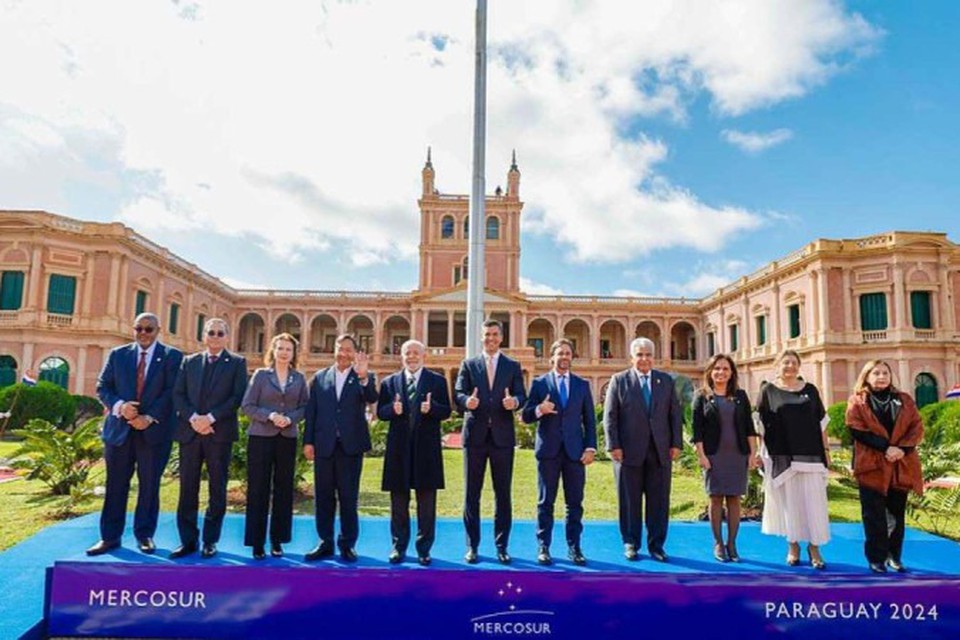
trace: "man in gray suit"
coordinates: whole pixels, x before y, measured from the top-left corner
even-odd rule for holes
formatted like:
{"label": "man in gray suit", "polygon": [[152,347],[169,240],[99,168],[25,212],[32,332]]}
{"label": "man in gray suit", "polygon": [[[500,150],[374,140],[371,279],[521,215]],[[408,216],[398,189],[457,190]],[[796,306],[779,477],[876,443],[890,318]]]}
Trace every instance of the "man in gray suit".
{"label": "man in gray suit", "polygon": [[647,547],[651,557],[660,562],[669,560],[663,549],[668,527],[672,461],[678,457],[682,446],[682,413],[672,378],[667,374],[653,369],[654,343],[643,337],[631,341],[630,350],[633,366],[613,376],[608,386],[604,409],[604,428],[607,449],[614,463],[615,480],[618,488],[620,529],[627,560],[637,561],[644,520],[647,527]]}

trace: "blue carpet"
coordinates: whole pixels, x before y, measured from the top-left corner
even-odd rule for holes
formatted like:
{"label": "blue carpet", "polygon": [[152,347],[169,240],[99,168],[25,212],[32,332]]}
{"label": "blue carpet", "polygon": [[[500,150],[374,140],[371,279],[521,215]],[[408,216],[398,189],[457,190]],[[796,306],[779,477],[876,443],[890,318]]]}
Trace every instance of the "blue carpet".
{"label": "blue carpet", "polygon": [[[535,522],[515,521],[509,549],[515,560],[508,568],[497,563],[494,557],[492,522],[484,522],[480,564],[472,566],[463,563],[464,535],[460,519],[441,519],[438,523],[437,542],[432,553],[435,562],[428,570],[417,566],[413,558],[393,569],[417,571],[440,569],[520,571],[524,570],[696,574],[749,574],[798,573],[812,575],[868,575],[862,552],[863,532],[860,523],[832,524],[832,541],[822,550],[829,566],[825,574],[816,573],[808,564],[791,570],[783,564],[786,548],[783,539],[762,535],[758,523],[743,523],[738,542],[742,563],[721,565],[712,559],[712,537],[707,523],[671,522],[666,549],[672,560],[667,564],[656,563],[644,554],[641,562],[633,563],[624,560],[616,522],[585,522],[582,548],[590,564],[580,569],[567,561],[562,524],[556,526],[553,549],[556,565],[545,569],[536,564]],[[127,547],[97,558],[87,558],[83,551],[98,538],[98,514],[92,514],[52,526],[0,555],[0,580],[5,595],[0,603],[0,639],[16,638],[26,633],[42,619],[45,569],[56,560],[91,562],[171,563],[166,556],[178,543],[174,513],[163,513],[157,536],[158,554],[150,557],[137,552],[131,534],[123,540]],[[919,531],[908,529],[903,559],[914,575],[960,575],[960,544]],[[386,568],[390,546],[389,521],[385,518],[363,518],[357,550],[361,557],[356,565],[347,565],[335,558],[309,566],[318,567]],[[197,555],[179,561],[186,564],[254,564],[248,549],[243,546],[243,515],[227,515],[217,558],[202,561]],[[262,561],[267,566],[305,566],[302,555],[317,543],[312,516],[297,516],[294,522],[294,541],[284,547],[288,557]]]}

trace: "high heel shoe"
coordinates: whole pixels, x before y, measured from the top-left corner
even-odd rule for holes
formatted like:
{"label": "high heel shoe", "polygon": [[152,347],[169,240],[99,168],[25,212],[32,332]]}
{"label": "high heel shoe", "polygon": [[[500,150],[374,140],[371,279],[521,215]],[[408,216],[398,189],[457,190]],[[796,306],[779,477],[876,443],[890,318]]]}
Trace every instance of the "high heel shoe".
{"label": "high heel shoe", "polygon": [[807,549],[809,559],[812,566],[815,570],[826,570],[826,563],[822,558],[819,553],[819,549],[817,549],[817,556],[815,559],[813,549],[817,547],[810,545]]}
{"label": "high heel shoe", "polygon": [[786,565],[793,567],[799,565],[800,560],[799,556],[800,552],[799,545],[795,543],[789,544],[788,553],[786,557]]}
{"label": "high heel shoe", "polygon": [[729,561],[735,563],[739,563],[741,559],[735,547],[735,546],[728,544],[726,550],[727,557]]}
{"label": "high heel shoe", "polygon": [[714,545],[713,555],[715,559],[719,562],[724,563],[728,562],[730,559],[725,548],[722,543],[718,543]]}

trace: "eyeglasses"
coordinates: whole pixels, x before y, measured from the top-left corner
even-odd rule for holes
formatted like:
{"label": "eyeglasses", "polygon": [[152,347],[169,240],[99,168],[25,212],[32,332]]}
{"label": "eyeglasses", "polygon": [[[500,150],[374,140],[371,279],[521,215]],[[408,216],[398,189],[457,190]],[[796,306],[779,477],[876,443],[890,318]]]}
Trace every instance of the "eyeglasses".
{"label": "eyeglasses", "polygon": [[221,338],[226,336],[226,333],[223,331],[208,330],[210,331],[207,331],[207,336],[212,337],[221,337]]}
{"label": "eyeglasses", "polygon": [[142,333],[150,334],[155,331],[155,327],[151,326],[135,326],[134,329],[135,333],[139,334]]}

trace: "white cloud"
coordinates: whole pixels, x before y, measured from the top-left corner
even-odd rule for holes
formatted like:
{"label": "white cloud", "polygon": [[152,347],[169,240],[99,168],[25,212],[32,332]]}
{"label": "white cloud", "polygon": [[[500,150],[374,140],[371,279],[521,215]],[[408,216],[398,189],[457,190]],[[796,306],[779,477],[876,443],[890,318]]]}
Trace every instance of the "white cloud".
{"label": "white cloud", "polygon": [[[121,204],[100,214],[135,223],[138,228],[252,237],[274,256],[296,261],[307,252],[332,252],[358,266],[417,259],[419,174],[427,144],[433,145],[438,187],[444,192],[467,193],[470,183],[473,47],[473,5],[442,0],[283,3],[267,11],[253,3],[133,3],[118,1],[94,3],[7,3],[0,11],[0,59],[19,61],[0,66],[0,148],[17,150],[18,166],[0,163],[0,183],[21,182],[29,166],[29,188],[17,188],[5,206],[62,208],[65,183],[94,183]],[[683,246],[710,252],[763,221],[757,213],[734,206],[713,206],[657,171],[670,152],[666,141],[635,133],[643,118],[688,119],[687,106],[705,93],[718,115],[734,115],[806,94],[872,48],[883,34],[834,0],[771,4],[763,0],[728,3],[665,0],[637,3],[520,1],[489,7],[488,190],[504,182],[510,149],[518,148],[526,208],[524,227],[571,246],[575,260],[620,262],[655,249]]]}
{"label": "white cloud", "polygon": [[724,129],[721,133],[721,137],[727,142],[735,146],[748,153],[758,153],[787,141],[793,137],[793,132],[789,129],[781,128],[766,133],[756,132],[743,132],[731,129]]}
{"label": "white cloud", "polygon": [[522,276],[519,279],[520,290],[528,294],[535,295],[551,295],[555,296],[559,295],[563,295],[564,291],[546,284],[535,282]]}
{"label": "white cloud", "polygon": [[706,296],[721,287],[729,285],[741,276],[746,275],[749,269],[748,263],[740,260],[719,260],[699,263],[694,267],[693,271],[686,280],[670,287],[681,292],[684,296],[697,298]]}

